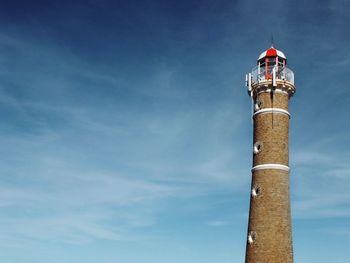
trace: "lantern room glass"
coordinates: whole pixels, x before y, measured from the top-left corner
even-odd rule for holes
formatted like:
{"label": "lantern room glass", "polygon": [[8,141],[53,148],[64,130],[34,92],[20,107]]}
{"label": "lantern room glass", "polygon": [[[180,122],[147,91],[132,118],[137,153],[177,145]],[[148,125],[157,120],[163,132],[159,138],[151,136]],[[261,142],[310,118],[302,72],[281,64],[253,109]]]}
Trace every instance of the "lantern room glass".
{"label": "lantern room glass", "polygon": [[271,80],[272,78],[272,72],[274,67],[276,67],[276,71],[283,71],[283,69],[286,65],[286,61],[284,58],[277,56],[273,57],[265,57],[259,60],[258,63],[258,73],[259,75],[264,77],[265,80]]}

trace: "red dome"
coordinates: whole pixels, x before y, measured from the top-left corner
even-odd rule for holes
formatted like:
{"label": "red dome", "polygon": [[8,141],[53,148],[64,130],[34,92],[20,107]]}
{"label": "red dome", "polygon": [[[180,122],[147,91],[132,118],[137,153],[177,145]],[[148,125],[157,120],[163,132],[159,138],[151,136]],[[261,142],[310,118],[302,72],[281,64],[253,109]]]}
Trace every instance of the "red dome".
{"label": "red dome", "polygon": [[280,57],[284,59],[286,59],[286,58],[283,52],[278,50],[273,47],[270,48],[265,51],[261,53],[258,59],[259,60],[266,57],[276,57],[276,56]]}

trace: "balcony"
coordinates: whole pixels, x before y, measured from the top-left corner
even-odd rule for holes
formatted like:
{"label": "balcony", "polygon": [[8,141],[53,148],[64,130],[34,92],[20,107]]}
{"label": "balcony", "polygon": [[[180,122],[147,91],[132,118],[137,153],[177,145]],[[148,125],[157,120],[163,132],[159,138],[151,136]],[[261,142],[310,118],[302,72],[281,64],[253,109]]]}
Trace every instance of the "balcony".
{"label": "balcony", "polygon": [[257,66],[252,69],[252,82],[252,86],[254,86],[262,82],[271,81],[272,81],[273,72],[273,68],[276,67],[276,80],[286,81],[293,85],[294,87],[294,74],[292,70],[284,66],[284,67],[280,66],[273,65],[266,67],[260,67],[260,68]]}

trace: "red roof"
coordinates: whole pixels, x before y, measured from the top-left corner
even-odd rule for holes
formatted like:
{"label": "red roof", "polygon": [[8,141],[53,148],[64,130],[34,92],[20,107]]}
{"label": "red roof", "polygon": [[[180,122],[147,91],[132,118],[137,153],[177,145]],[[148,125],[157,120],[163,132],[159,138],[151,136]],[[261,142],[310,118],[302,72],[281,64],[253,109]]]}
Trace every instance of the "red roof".
{"label": "red roof", "polygon": [[269,57],[273,57],[277,56],[277,50],[275,48],[271,48],[266,51],[266,55],[264,56]]}
{"label": "red roof", "polygon": [[278,56],[282,58],[286,59],[286,58],[283,52],[278,50],[273,47],[270,48],[265,51],[261,53],[258,59],[259,60],[265,57],[274,57]]}

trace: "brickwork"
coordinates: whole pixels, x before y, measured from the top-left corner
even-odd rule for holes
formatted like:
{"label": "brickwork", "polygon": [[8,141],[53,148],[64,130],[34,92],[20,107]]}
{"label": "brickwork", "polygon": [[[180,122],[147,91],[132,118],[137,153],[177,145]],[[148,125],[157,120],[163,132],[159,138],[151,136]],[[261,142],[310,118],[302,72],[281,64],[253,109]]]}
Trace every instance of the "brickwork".
{"label": "brickwork", "polygon": [[248,233],[252,232],[256,233],[255,239],[253,243],[247,244],[246,259],[246,263],[293,263],[292,245],[291,224],[289,189],[289,180],[288,171],[272,170],[258,170],[253,173],[252,184],[252,188],[259,187],[259,192],[257,196],[251,197]]}
{"label": "brickwork", "polygon": [[[248,236],[246,254],[246,263],[293,263],[291,220],[289,180],[289,172],[279,169],[264,169],[252,171],[252,193],[250,203],[250,207],[248,229]],[[265,112],[254,116],[254,145],[259,145],[259,149],[257,153],[253,154],[253,166],[264,164],[280,164],[288,166],[288,143],[289,117],[288,115],[275,112]],[[262,92],[255,95],[254,98],[255,103],[259,103],[260,108],[255,110],[271,108],[279,108],[288,111],[289,94],[285,92],[280,92],[277,86],[277,92],[272,96],[271,92]]]}
{"label": "brickwork", "polygon": [[265,113],[254,116],[254,143],[259,142],[261,145],[261,151],[257,154],[253,154],[253,166],[260,164],[268,163],[272,163],[288,165],[288,140],[289,118],[287,115],[275,113]]}
{"label": "brickwork", "polygon": [[[272,108],[272,106],[275,108],[281,108],[287,110],[288,110],[288,104],[289,96],[285,93],[283,93],[275,92],[272,99],[272,93],[270,92],[265,92],[258,94],[255,99],[256,102],[258,100],[262,102],[262,108]],[[273,102],[273,106],[272,104]]]}

